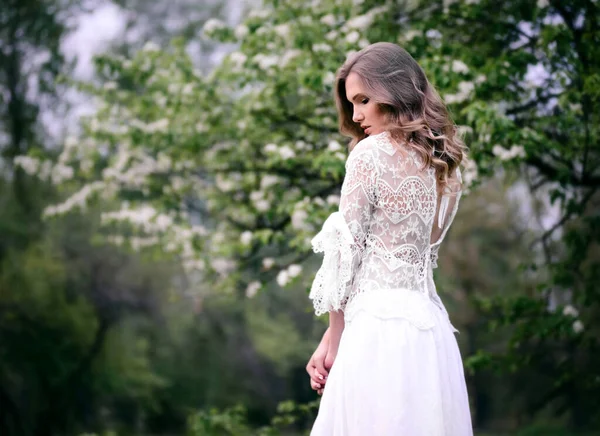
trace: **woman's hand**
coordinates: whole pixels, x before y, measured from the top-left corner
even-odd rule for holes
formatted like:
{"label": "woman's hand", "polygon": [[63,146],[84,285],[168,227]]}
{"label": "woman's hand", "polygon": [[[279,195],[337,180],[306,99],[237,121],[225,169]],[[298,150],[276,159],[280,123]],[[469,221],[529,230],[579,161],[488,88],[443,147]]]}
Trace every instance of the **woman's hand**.
{"label": "woman's hand", "polygon": [[328,356],[329,342],[329,329],[327,329],[319,345],[309,360],[306,369],[307,372],[310,377],[311,388],[321,395],[323,391],[329,371],[336,356]]}

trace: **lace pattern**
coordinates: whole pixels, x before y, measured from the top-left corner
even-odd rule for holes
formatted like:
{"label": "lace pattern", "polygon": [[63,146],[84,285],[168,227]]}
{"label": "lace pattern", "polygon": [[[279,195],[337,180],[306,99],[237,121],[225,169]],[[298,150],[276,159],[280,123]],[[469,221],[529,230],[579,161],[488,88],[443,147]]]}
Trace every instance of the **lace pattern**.
{"label": "lace pattern", "polygon": [[312,285],[309,297],[313,302],[316,314],[320,315],[329,311],[343,309],[348,296],[348,283],[351,279],[353,254],[352,245],[354,240],[352,234],[340,212],[335,212],[328,217],[324,224],[322,230],[310,241],[315,253],[324,252],[324,259]]}
{"label": "lace pattern", "polygon": [[[450,184],[442,195],[438,194],[434,168],[425,168],[419,155],[405,144],[395,144],[387,131],[364,139],[355,146],[346,163],[346,176],[342,186],[339,211],[331,215],[313,241],[313,251],[325,253],[323,263],[312,286],[310,295],[317,315],[332,310],[343,310],[351,306],[356,310],[355,302],[366,300],[357,298],[364,293],[377,292],[402,289],[416,292],[437,304],[441,304],[430,275],[432,268],[436,266],[439,247],[456,214],[460,193],[460,174],[457,169],[456,179],[459,183]],[[403,305],[418,311],[418,300],[405,299]],[[394,311],[371,302],[373,310],[378,307],[388,315]],[[407,307],[397,310],[397,316],[407,317]],[[414,321],[423,327],[429,324],[422,318],[416,317],[422,321]]]}

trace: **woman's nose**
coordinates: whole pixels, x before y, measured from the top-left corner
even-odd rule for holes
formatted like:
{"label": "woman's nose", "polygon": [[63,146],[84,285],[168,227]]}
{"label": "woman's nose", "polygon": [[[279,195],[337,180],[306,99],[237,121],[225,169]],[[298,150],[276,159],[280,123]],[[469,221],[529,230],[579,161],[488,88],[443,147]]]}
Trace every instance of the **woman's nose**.
{"label": "woman's nose", "polygon": [[363,117],[359,110],[358,112],[356,109],[353,113],[353,117],[352,118],[353,122],[358,123],[362,121],[363,119]]}

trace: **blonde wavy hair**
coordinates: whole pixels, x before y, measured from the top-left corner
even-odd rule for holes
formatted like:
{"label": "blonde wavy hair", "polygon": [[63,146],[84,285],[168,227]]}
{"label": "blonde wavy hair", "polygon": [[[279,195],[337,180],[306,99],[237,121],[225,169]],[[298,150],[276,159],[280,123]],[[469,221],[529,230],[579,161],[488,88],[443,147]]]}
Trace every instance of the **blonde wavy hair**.
{"label": "blonde wavy hair", "polygon": [[435,169],[436,178],[441,189],[449,185],[450,178],[454,184],[458,182],[453,176],[456,169],[466,157],[466,147],[458,135],[457,130],[440,96],[429,82],[423,70],[407,51],[393,43],[382,42],[373,44],[350,56],[337,72],[335,88],[335,99],[338,112],[340,133],[351,138],[350,150],[361,140],[367,136],[358,124],[353,121],[353,107],[346,95],[346,79],[351,72],[356,73],[361,79],[363,85],[369,93],[369,98],[376,103],[386,120],[387,128],[393,138],[413,149],[420,155],[426,168],[432,165]]}

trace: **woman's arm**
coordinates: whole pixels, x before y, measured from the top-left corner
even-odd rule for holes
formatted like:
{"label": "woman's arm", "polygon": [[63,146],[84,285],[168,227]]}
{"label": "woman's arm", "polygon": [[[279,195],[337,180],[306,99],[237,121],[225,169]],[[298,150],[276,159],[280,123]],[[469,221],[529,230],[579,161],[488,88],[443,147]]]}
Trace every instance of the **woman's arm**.
{"label": "woman's arm", "polygon": [[311,387],[318,392],[319,396],[322,394],[330,366],[327,368],[325,363],[329,347],[329,339],[330,329],[328,328],[325,332],[317,348],[307,363],[306,370],[311,380]]}
{"label": "woman's arm", "polygon": [[344,311],[338,310],[340,311],[329,311],[329,345],[326,358],[325,365],[328,369],[332,366],[338,351],[339,345],[343,331],[345,326],[344,315]]}

